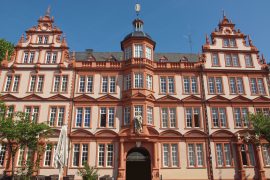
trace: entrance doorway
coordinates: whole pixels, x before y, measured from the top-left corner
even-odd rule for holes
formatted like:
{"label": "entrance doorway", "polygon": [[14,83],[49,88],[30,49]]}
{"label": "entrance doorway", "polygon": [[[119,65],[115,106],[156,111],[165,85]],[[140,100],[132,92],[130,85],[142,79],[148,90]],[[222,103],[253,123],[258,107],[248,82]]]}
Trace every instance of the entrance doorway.
{"label": "entrance doorway", "polygon": [[132,148],[128,153],[126,163],[126,180],[151,180],[151,161],[149,152],[144,148]]}

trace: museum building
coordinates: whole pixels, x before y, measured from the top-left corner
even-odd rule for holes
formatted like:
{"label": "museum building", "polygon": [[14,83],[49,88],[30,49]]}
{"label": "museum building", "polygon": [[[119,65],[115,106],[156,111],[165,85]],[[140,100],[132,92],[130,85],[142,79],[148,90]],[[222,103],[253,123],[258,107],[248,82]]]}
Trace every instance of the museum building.
{"label": "museum building", "polygon": [[[270,149],[264,139],[260,139],[262,146],[255,146],[248,138],[252,133],[248,119],[248,113],[264,112],[266,116],[270,113],[269,80],[269,70],[264,58],[247,35],[243,33],[224,15],[210,37],[206,36],[206,41],[200,54],[170,53],[155,52],[156,42],[143,29],[144,22],[137,17],[133,22],[134,30],[120,41],[121,52],[96,52],[92,49],[88,49],[84,52],[70,52],[64,34],[54,23],[54,18],[47,12],[44,16],[39,18],[37,24],[26,31],[26,36],[21,36],[10,61],[5,57],[2,61],[0,68],[1,100],[8,105],[8,115],[16,111],[23,111],[31,116],[33,121],[45,122],[54,129],[54,133],[46,140],[44,152],[37,175],[47,175],[58,174],[58,170],[53,168],[53,158],[61,127],[64,123],[68,125],[69,147],[68,167],[64,170],[64,175],[75,175],[75,179],[81,179],[76,172],[86,162],[97,169],[100,177],[121,180],[157,180],[161,180],[252,179],[270,179]],[[10,154],[4,142],[0,147],[0,174],[11,172]],[[20,168],[29,157],[29,152],[27,148],[19,150],[15,160],[16,168]]]}

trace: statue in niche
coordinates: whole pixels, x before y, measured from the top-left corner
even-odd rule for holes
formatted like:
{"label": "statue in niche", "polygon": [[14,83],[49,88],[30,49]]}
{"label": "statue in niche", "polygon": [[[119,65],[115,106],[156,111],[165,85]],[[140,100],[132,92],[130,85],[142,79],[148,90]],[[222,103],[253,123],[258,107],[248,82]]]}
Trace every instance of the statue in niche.
{"label": "statue in niche", "polygon": [[134,119],[135,127],[135,131],[137,134],[141,134],[142,132],[142,117],[140,112],[137,116],[136,115]]}

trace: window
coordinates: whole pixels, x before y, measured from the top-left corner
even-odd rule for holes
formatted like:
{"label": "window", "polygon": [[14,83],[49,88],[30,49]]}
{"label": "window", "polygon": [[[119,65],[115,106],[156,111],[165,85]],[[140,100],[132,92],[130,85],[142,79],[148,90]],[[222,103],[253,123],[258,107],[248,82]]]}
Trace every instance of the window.
{"label": "window", "polygon": [[7,75],[6,81],[4,89],[5,92],[18,92],[19,90],[20,75]]}
{"label": "window", "polygon": [[148,90],[152,90],[152,76],[148,74],[147,73],[146,80],[147,88]]}
{"label": "window", "polygon": [[225,64],[226,66],[235,67],[239,67],[240,66],[239,59],[237,54],[226,54],[225,57]]}
{"label": "window", "polygon": [[41,44],[42,44],[43,40],[43,36],[38,36],[38,43]]}
{"label": "window", "polygon": [[186,127],[189,128],[199,128],[201,127],[200,122],[200,108],[185,108],[186,123]]}
{"label": "window", "polygon": [[84,93],[82,92],[92,93],[93,91],[93,76],[80,76],[79,79],[79,92]]}
{"label": "window", "polygon": [[215,54],[212,54],[212,66],[220,66],[219,62],[219,58],[217,53],[213,53]]}
{"label": "window", "polygon": [[204,151],[203,144],[201,143],[188,143],[188,163],[189,167],[203,167],[204,165]]}
{"label": "window", "polygon": [[51,106],[53,107],[50,107],[50,113],[49,122],[49,126],[53,127],[58,126],[62,126],[64,122],[65,108],[60,106],[59,107],[55,106]]}
{"label": "window", "polygon": [[246,67],[253,67],[253,63],[251,55],[245,55],[245,61]]}
{"label": "window", "polygon": [[266,94],[265,89],[264,82],[263,78],[250,78],[250,82],[251,92],[252,94],[256,94],[265,95]]}
{"label": "window", "polygon": [[134,82],[134,87],[137,88],[143,88],[143,74],[141,73],[135,73],[134,75],[135,79],[134,77],[135,81]]}
{"label": "window", "polygon": [[131,89],[131,76],[132,75],[128,74],[124,76],[125,82],[125,87],[124,85],[125,90],[127,90]]}
{"label": "window", "polygon": [[240,77],[231,77],[229,78],[230,92],[232,94],[244,94],[244,90],[243,79]]}
{"label": "window", "polygon": [[223,46],[226,47],[236,47],[236,43],[235,39],[223,39]]}
{"label": "window", "polygon": [[152,125],[153,123],[153,107],[149,107],[148,105],[147,110],[147,124],[148,124]]}
{"label": "window", "polygon": [[114,127],[115,119],[115,108],[113,107],[101,107],[100,110],[100,127]]}
{"label": "window", "polygon": [[244,166],[255,166],[255,160],[254,149],[252,144],[242,144],[241,146],[241,150],[242,162]]}
{"label": "window", "polygon": [[131,119],[130,114],[130,107],[124,107],[124,125],[129,125],[130,123],[130,117]]}
{"label": "window", "polygon": [[54,77],[54,81],[53,92],[67,92],[68,80],[68,75],[55,75]]}
{"label": "window", "polygon": [[176,108],[161,108],[162,125],[162,128],[176,128]]}
{"label": "window", "polygon": [[89,107],[77,107],[76,110],[76,121],[75,126],[78,127],[90,127],[91,115],[91,108]]}
{"label": "window", "polygon": [[178,167],[179,165],[179,157],[178,144],[164,144],[162,145],[163,157],[163,167]]}
{"label": "window", "polygon": [[143,106],[141,105],[138,105],[134,106],[134,116],[136,116],[141,115],[143,118]]}
{"label": "window", "polygon": [[11,105],[9,107],[8,105],[7,117],[12,118],[14,114],[14,107],[15,106]]}
{"label": "window", "polygon": [[134,57],[137,58],[142,58],[143,56],[143,46],[140,44],[135,44],[134,47],[135,52],[134,53]]}
{"label": "window", "polygon": [[101,87],[102,91],[100,92],[105,93],[115,93],[116,91],[116,77],[114,76],[103,76],[102,79],[102,89]]}
{"label": "window", "polygon": [[39,114],[39,107],[37,106],[26,106],[25,109],[25,116],[30,120],[34,122],[38,122]]}
{"label": "window", "polygon": [[48,39],[49,37],[48,36],[44,36],[44,44],[48,44]]}
{"label": "window", "polygon": [[45,166],[51,166],[53,165],[52,160],[53,162],[53,150],[55,150],[56,146],[56,145],[51,144],[47,144],[45,150],[44,167]]}
{"label": "window", "polygon": [[216,143],[216,149],[217,165],[219,167],[228,167],[232,166],[232,162],[231,147],[229,143]]}
{"label": "window", "polygon": [[80,150],[80,144],[74,144],[73,147],[73,164],[72,162],[73,166],[79,166],[79,162]]}
{"label": "window", "polygon": [[6,146],[5,144],[0,144],[0,166],[3,166],[5,161]]}
{"label": "window", "polygon": [[174,77],[168,76],[170,77],[160,77],[160,92],[162,93],[166,93],[173,94],[175,92]]}
{"label": "window", "polygon": [[192,77],[185,76],[183,80],[184,86],[183,84],[184,88],[184,93],[187,94],[197,94],[198,92],[198,83],[197,79],[199,79],[195,76],[190,76]]}
{"label": "window", "polygon": [[57,60],[57,52],[46,52],[46,63],[49,64],[55,64]]}
{"label": "window", "polygon": [[48,44],[49,38],[49,36],[38,36],[37,43],[40,44]]}
{"label": "window", "polygon": [[268,144],[263,144],[262,147],[262,152],[265,166],[270,166],[270,146],[269,148]]}
{"label": "window", "polygon": [[81,161],[81,165],[85,165],[83,164],[88,162],[88,144],[83,144],[82,147],[82,154]]}
{"label": "window", "polygon": [[227,120],[226,113],[226,109],[224,108],[213,107],[211,110],[212,114],[212,123],[214,128],[226,128],[227,126]]}
{"label": "window", "polygon": [[223,87],[222,78],[220,77],[210,77],[208,78],[209,94],[222,94],[223,92]]}
{"label": "window", "polygon": [[235,127],[240,128],[245,128],[249,127],[248,114],[248,109],[246,108],[234,108],[234,113]]}
{"label": "window", "polygon": [[[23,64],[24,63],[28,63],[29,64],[33,63],[35,55],[35,52],[31,51],[33,52],[24,52]],[[30,57],[29,55],[30,53]]]}
{"label": "window", "polygon": [[42,92],[43,90],[44,79],[44,75],[31,75],[29,87],[29,92]]}
{"label": "window", "polygon": [[25,165],[26,161],[32,161],[33,159],[32,160],[33,156],[33,151],[31,149],[27,148],[22,148],[20,149],[19,150],[19,156],[17,160],[17,166],[21,166]]}
{"label": "window", "polygon": [[113,167],[114,153],[114,145],[112,144],[99,144],[98,147],[98,166],[101,167]]}
{"label": "window", "polygon": [[152,58],[152,51],[150,47],[146,46],[146,53],[145,51],[146,55],[146,58],[151,60]]}
{"label": "window", "polygon": [[266,116],[269,116],[270,114],[270,109],[266,107],[267,108],[264,107],[262,108],[256,108],[256,113],[262,113]]}
{"label": "window", "polygon": [[132,52],[131,47],[127,47],[127,49],[126,47],[124,52],[125,54],[125,60],[127,60],[131,58],[132,56]]}

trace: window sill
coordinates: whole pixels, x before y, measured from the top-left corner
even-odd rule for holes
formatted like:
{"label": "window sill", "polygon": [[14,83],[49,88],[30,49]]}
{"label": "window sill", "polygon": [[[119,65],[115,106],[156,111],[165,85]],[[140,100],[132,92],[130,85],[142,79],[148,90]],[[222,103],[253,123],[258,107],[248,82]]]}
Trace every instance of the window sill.
{"label": "window sill", "polygon": [[201,166],[203,167],[187,167],[187,169],[206,169],[206,166]]}
{"label": "window sill", "polygon": [[95,129],[115,129],[116,130],[118,128],[114,127],[98,127]]}
{"label": "window sill", "polygon": [[96,166],[96,169],[114,169],[114,167],[102,167]]}
{"label": "window sill", "polygon": [[208,95],[225,95],[225,93],[208,93]]}
{"label": "window sill", "polygon": [[183,129],[188,130],[203,130],[203,128],[201,127],[186,127]]}
{"label": "window sill", "polygon": [[245,66],[245,68],[255,68],[255,66]]}
{"label": "window sill", "polygon": [[57,92],[52,92],[51,90],[50,94],[70,94],[67,92],[59,92],[61,91]]}
{"label": "window sill", "polygon": [[161,93],[161,92],[157,95],[178,95],[175,93]]}
{"label": "window sill", "polygon": [[216,169],[231,169],[235,167],[233,166],[228,166],[218,167],[217,165]]}
{"label": "window sill", "polygon": [[94,94],[94,92],[76,92],[76,94]]}
{"label": "window sill", "polygon": [[247,94],[243,93],[231,93],[228,95],[240,95],[245,96]]}
{"label": "window sill", "polygon": [[199,93],[182,93],[182,95],[202,95]]}
{"label": "window sill", "polygon": [[87,129],[91,130],[93,128],[91,127],[74,127],[76,126],[72,127],[72,129]]}
{"label": "window sill", "polygon": [[221,67],[221,65],[212,65],[212,67]]}
{"label": "window sill", "polygon": [[174,126],[173,128],[167,127],[169,128],[165,127],[158,128],[161,130],[179,130],[179,128],[177,127],[175,128]]}
{"label": "window sill", "polygon": [[252,94],[251,92],[251,96],[267,96],[267,94]]}
{"label": "window sill", "polygon": [[161,169],[181,169],[181,167],[161,167]]}
{"label": "window sill", "polygon": [[109,92],[99,92],[99,94],[109,94],[107,95],[111,94],[115,94],[115,95],[119,93],[115,92],[111,92],[113,93]]}
{"label": "window sill", "polygon": [[228,127],[213,127],[210,129],[231,129]]}

